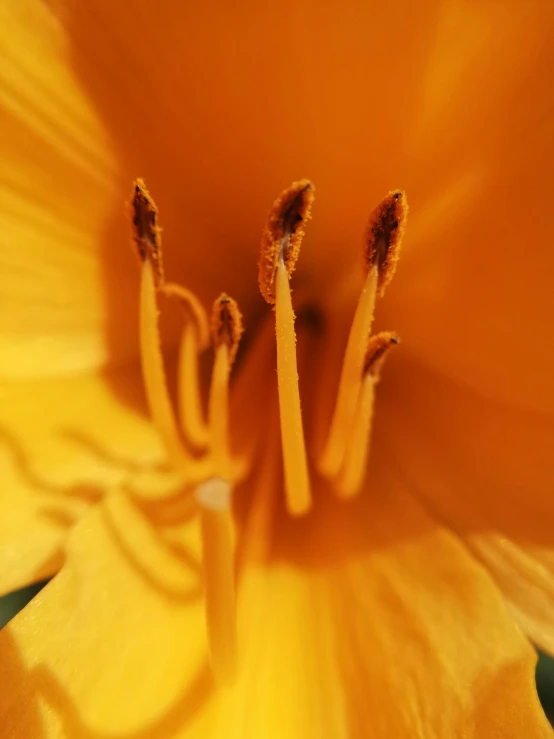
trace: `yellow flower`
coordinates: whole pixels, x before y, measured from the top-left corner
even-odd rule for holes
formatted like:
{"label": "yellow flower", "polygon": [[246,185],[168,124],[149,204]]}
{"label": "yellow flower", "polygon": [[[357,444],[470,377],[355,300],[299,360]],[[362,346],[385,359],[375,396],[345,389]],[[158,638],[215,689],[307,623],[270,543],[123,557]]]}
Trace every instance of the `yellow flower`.
{"label": "yellow flower", "polygon": [[[149,739],[171,737],[549,737],[533,686],[534,651],[516,624],[543,649],[554,652],[552,525],[554,411],[552,334],[554,253],[549,237],[553,187],[554,9],[549,0],[522,2],[355,3],[217,4],[6,0],[0,8],[2,113],[0,395],[2,495],[0,499],[0,585],[2,593],[54,574],[53,580],[0,634],[0,723],[4,736],[31,739],[65,737]],[[230,686],[216,686],[208,658],[198,517],[189,491],[174,492],[190,479],[172,448],[173,468],[145,409],[138,359],[138,274],[142,270],[141,327],[147,383],[157,371],[151,257],[138,270],[123,211],[131,180],[143,175],[161,212],[166,279],[190,287],[206,307],[225,290],[239,302],[246,330],[233,374],[229,423],[233,465],[222,432],[218,472],[239,481],[245,459],[248,476],[233,491],[236,524],[237,676]],[[361,287],[360,246],[369,212],[397,185],[407,189],[411,211],[401,264],[377,310],[378,328],[398,331],[403,343],[389,358],[378,387],[367,484],[347,502],[325,449],[348,332]],[[303,176],[312,178],[318,193],[291,285],[297,311],[298,357],[309,472],[303,498],[295,498],[289,476],[303,472],[298,443],[280,454],[272,312],[259,295],[255,268],[266,211],[285,186]],[[223,325],[216,409],[209,417],[212,440],[225,405],[226,353],[235,349],[228,323],[239,319],[225,301],[215,304]],[[282,426],[299,432],[293,368],[279,367]],[[165,356],[177,347],[183,315],[161,296]],[[229,583],[216,547],[216,567],[206,578],[208,612]],[[204,514],[205,543],[231,547],[227,524]],[[283,357],[292,362],[290,310],[277,306]],[[207,473],[194,480],[201,508],[215,493],[213,453]],[[272,213],[287,239],[305,206],[283,211],[277,203]],[[211,632],[214,667],[226,659],[216,641],[219,620]],[[277,265],[278,302],[287,296],[288,278]],[[156,381],[149,402],[165,402]],[[341,456],[360,459],[354,443]],[[219,616],[233,599],[226,591]]]}

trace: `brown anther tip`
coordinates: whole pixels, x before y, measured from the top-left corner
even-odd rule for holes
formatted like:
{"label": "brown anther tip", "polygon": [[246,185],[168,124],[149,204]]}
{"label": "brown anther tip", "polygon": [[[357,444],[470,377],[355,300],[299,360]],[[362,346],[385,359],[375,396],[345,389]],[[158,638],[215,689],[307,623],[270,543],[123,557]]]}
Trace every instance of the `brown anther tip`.
{"label": "brown anther tip", "polygon": [[157,286],[163,282],[163,270],[161,256],[161,230],[158,224],[158,210],[142,179],[137,179],[134,184],[131,204],[132,210],[133,239],[136,246],[140,261],[150,260],[153,266]]}
{"label": "brown anther tip", "polygon": [[304,179],[293,183],[289,188],[285,189],[275,201],[270,211],[262,236],[258,280],[261,293],[265,300],[270,304],[275,304],[275,275],[279,260],[282,259],[290,278],[295,267],[304,233],[304,226],[311,216],[311,209],[314,198],[314,188],[310,180]]}
{"label": "brown anther tip", "polygon": [[231,298],[223,292],[216,300],[213,306],[211,324],[211,330],[213,343],[216,348],[225,343],[229,350],[229,363],[232,364],[236,355],[241,337],[244,330],[243,325],[242,315],[235,300]]}
{"label": "brown anther tip", "polygon": [[394,275],[399,256],[400,248],[408,213],[408,206],[406,197],[404,192],[400,190],[392,190],[371,213],[369,218],[366,232],[365,261],[367,268],[371,269],[376,266],[378,270],[378,289],[381,296]]}
{"label": "brown anther tip", "polygon": [[385,357],[391,347],[399,344],[400,340],[396,333],[388,331],[383,331],[371,337],[368,342],[363,370],[363,375],[370,375],[378,380],[381,367]]}

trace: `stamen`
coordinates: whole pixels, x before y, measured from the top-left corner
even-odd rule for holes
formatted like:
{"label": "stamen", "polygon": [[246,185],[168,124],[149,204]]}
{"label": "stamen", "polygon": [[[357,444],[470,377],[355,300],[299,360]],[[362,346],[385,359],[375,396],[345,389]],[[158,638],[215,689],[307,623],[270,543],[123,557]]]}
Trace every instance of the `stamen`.
{"label": "stamen", "polygon": [[356,407],[365,352],[365,346],[373,319],[378,279],[378,270],[376,266],[370,269],[361,293],[351,328],[343,363],[334,413],[326,444],[319,463],[320,472],[327,477],[335,477],[338,473],[343,461],[347,443],[349,429]]}
{"label": "stamen", "polygon": [[229,354],[229,365],[233,365],[239,345],[244,330],[242,317],[237,302],[223,292],[213,304],[211,327],[212,341],[215,348],[224,345],[228,348]]}
{"label": "stamen", "polygon": [[132,202],[133,220],[133,236],[141,264],[144,264],[147,260],[152,264],[154,277],[156,286],[163,283],[163,269],[161,253],[161,230],[158,224],[158,210],[143,181],[140,177],[135,182]]}
{"label": "stamen", "polygon": [[392,347],[400,344],[400,339],[396,333],[389,331],[382,331],[370,338],[367,346],[363,372],[364,377],[368,376],[372,377],[375,383],[380,379],[380,372],[385,358]]}
{"label": "stamen", "polygon": [[233,529],[231,510],[231,487],[227,481],[217,478],[211,478],[197,487],[196,498],[200,508],[203,557],[206,620],[210,655],[213,671],[217,679],[224,684],[232,683],[236,674],[236,614],[234,572]]}
{"label": "stamen", "polygon": [[385,288],[390,282],[395,272],[399,256],[401,243],[407,218],[408,208],[405,193],[400,190],[390,191],[378,206],[370,214],[366,231],[366,238],[365,261],[369,269],[377,265],[379,276],[378,283],[379,297],[383,296]]}
{"label": "stamen", "polygon": [[165,295],[178,299],[183,309],[185,320],[180,343],[178,372],[179,412],[182,430],[191,446],[202,449],[208,445],[210,437],[208,426],[204,419],[201,398],[198,367],[198,359],[200,352],[209,345],[209,331],[208,320],[204,308],[193,293],[177,284],[167,283],[162,288]]}
{"label": "stamen", "polygon": [[330,478],[337,476],[343,463],[362,381],[367,339],[371,331],[377,294],[382,297],[385,288],[392,278],[396,265],[407,214],[407,203],[404,193],[398,190],[390,192],[384,199],[371,213],[366,234],[365,255],[367,274],[352,323],[342,368],[334,413],[326,443],[319,462],[320,473]]}
{"label": "stamen", "polygon": [[209,403],[209,423],[211,438],[211,445],[215,474],[225,477],[232,476],[229,443],[229,380],[231,367],[236,355],[243,330],[242,318],[237,303],[224,293],[214,303],[212,317],[212,339],[215,351],[215,360],[212,375]]}
{"label": "stamen", "polygon": [[261,293],[268,303],[275,304],[278,384],[281,432],[288,510],[293,515],[301,515],[307,512],[311,506],[310,482],[301,412],[293,309],[289,281],[297,260],[302,238],[304,234],[303,225],[309,218],[313,197],[313,187],[309,181],[303,180],[293,184],[274,202],[262,237],[261,254],[259,266],[259,284]]}
{"label": "stamen", "polygon": [[343,466],[337,484],[337,491],[340,497],[351,498],[357,495],[360,491],[364,481],[367,465],[372,425],[375,387],[379,380],[379,372],[385,357],[391,347],[399,343],[398,336],[391,332],[381,332],[370,339],[366,353],[363,376],[356,407],[349,441]]}
{"label": "stamen", "polygon": [[142,371],[148,404],[155,425],[175,466],[183,473],[189,482],[206,476],[207,468],[202,463],[192,459],[187,453],[180,438],[168,391],[160,345],[158,328],[157,287],[163,279],[161,268],[161,245],[160,232],[157,222],[157,208],[141,180],[136,181],[132,203],[133,211],[134,238],[141,261],[140,316],[140,338]]}

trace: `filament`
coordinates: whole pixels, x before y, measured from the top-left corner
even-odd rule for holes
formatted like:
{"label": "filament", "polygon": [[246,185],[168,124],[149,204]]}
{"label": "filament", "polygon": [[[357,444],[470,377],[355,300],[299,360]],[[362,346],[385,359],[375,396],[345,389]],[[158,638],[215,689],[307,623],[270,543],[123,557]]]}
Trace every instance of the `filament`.
{"label": "filament", "polygon": [[362,378],[368,338],[372,324],[377,293],[378,267],[373,267],[368,273],[359,300],[351,327],[341,373],[334,412],[326,443],[319,462],[319,469],[324,476],[332,478],[337,476],[343,463],[349,438],[349,430],[353,422]]}
{"label": "filament", "polygon": [[284,264],[281,260],[277,267],[275,279],[276,301],[275,311],[277,346],[277,365],[281,435],[284,463],[285,482],[288,510],[293,515],[301,515],[307,512],[311,506],[310,484],[301,411],[296,351],[296,338],[294,326],[294,316],[288,275]]}
{"label": "filament", "polygon": [[204,579],[206,621],[210,658],[214,674],[219,683],[230,684],[235,680],[237,666],[236,607],[234,568],[233,527],[231,512],[231,488],[227,481],[216,478],[211,478],[197,487],[196,496],[200,511],[202,544],[202,560]]}

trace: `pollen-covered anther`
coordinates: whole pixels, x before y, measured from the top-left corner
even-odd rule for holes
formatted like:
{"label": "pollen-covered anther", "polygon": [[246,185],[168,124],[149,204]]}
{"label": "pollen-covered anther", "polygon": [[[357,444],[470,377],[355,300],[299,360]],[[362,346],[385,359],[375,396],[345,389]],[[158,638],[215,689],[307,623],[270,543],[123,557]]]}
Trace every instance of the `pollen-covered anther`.
{"label": "pollen-covered anther", "polygon": [[377,266],[378,272],[378,278],[377,285],[379,293],[382,296],[386,287],[390,282],[394,274],[400,253],[400,248],[408,213],[408,206],[405,194],[400,190],[395,190],[388,193],[387,195],[371,213],[368,222],[365,240],[365,263],[368,271]]}
{"label": "pollen-covered anther", "polygon": [[265,300],[270,304],[274,305],[276,300],[275,283],[276,271],[279,261],[283,262],[289,278],[294,270],[297,261],[304,232],[304,226],[311,216],[311,209],[314,197],[314,188],[311,182],[305,178],[293,183],[289,188],[285,189],[275,201],[270,211],[262,236],[258,280],[261,293]]}
{"label": "pollen-covered anther", "polygon": [[244,331],[242,316],[238,306],[237,302],[226,294],[222,293],[214,303],[212,312],[211,327],[212,339],[215,349],[224,343],[228,349],[228,361],[231,366],[236,356],[241,337]]}
{"label": "pollen-covered anther", "polygon": [[137,179],[134,184],[133,193],[131,204],[132,212],[133,239],[140,259],[143,263],[147,259],[152,263],[156,285],[163,283],[163,270],[161,250],[161,230],[158,224],[158,210],[142,179]]}
{"label": "pollen-covered anther", "polygon": [[369,338],[364,364],[363,373],[364,376],[370,375],[375,381],[379,379],[381,367],[387,354],[392,347],[399,344],[400,340],[396,333],[388,331],[383,331]]}

